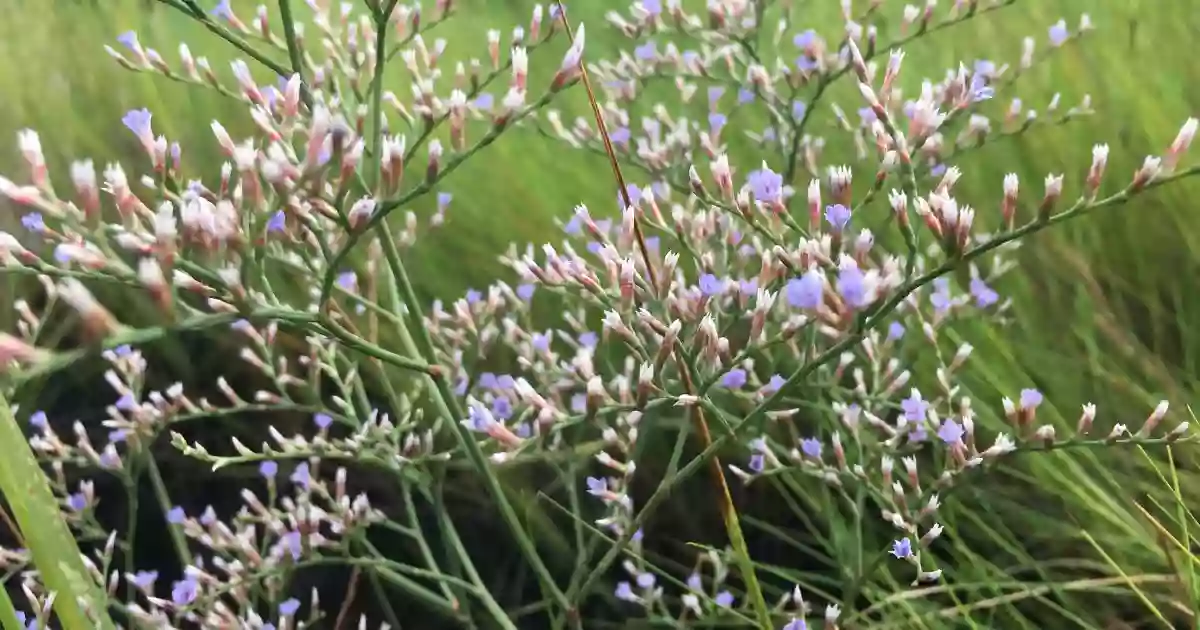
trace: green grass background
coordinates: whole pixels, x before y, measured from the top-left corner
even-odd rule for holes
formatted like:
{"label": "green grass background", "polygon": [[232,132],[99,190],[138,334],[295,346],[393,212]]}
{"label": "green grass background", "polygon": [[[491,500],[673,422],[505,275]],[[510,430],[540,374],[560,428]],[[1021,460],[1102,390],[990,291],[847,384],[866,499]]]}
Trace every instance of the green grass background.
{"label": "green grass background", "polygon": [[[1073,424],[1081,402],[1100,404],[1102,430],[1117,421],[1136,424],[1159,398],[1170,397],[1176,417],[1183,417],[1195,391],[1200,335],[1191,329],[1200,321],[1197,182],[1163,189],[1113,211],[1035,237],[1020,254],[1022,269],[998,288],[1013,300],[1013,325],[1003,330],[981,325],[962,332],[978,349],[965,388],[981,411],[1023,387],[1038,386],[1049,396],[1042,416]],[[1125,449],[1024,458],[1002,479],[962,494],[945,510],[948,528],[962,534],[947,567],[952,583],[978,584],[965,594],[897,602],[890,613],[899,627],[944,627],[927,617],[950,602],[989,604],[961,627],[1038,627],[1024,615],[1026,604],[1044,597],[1029,586],[1041,579],[1057,580],[1042,608],[1065,607],[1058,627],[1103,627],[1113,619],[1163,628],[1157,617],[1195,608],[1196,591],[1189,578],[1193,557],[1177,553],[1134,503],[1145,504],[1181,540],[1189,538],[1185,517],[1153,509],[1152,502],[1198,504],[1193,455],[1179,448],[1170,467],[1164,454]],[[960,193],[984,216],[999,208],[1001,178],[1008,171],[1020,173],[1025,191],[1038,191],[1046,172],[1067,172],[1069,198],[1085,174],[1093,143],[1111,144],[1110,178],[1125,178],[1148,153],[1161,152],[1186,117],[1200,114],[1200,68],[1193,43],[1200,32],[1200,2],[1193,0],[1020,0],[1015,6],[919,42],[908,50],[907,72],[937,77],[954,60],[1016,59],[1021,38],[1031,34],[1044,45],[1047,27],[1063,16],[1073,25],[1088,11],[1099,30],[1026,76],[1017,92],[1030,108],[1043,109],[1051,94],[1059,91],[1067,105],[1090,92],[1098,114],[1091,119],[1009,140],[976,153],[959,165],[966,171]],[[185,41],[227,80],[230,51],[221,41],[165,8],[136,0],[6,0],[6,18],[0,25],[0,138],[14,138],[18,128],[37,128],[61,182],[69,159],[140,160],[134,140],[118,121],[127,109],[146,106],[155,112],[155,127],[182,143],[191,164],[218,164],[208,122],[217,117],[235,132],[250,125],[242,107],[207,91],[121,70],[101,50],[122,31],[137,29],[144,44],[175,60],[176,41]],[[424,295],[447,298],[488,281],[500,270],[494,259],[512,240],[522,244],[555,238],[555,222],[581,201],[597,209],[612,206],[614,185],[604,162],[518,129],[452,176],[447,188],[456,195],[447,226],[426,238],[411,256]],[[457,55],[483,55],[485,30],[527,22],[532,2],[512,0],[462,0],[459,17],[439,29]],[[624,3],[606,0],[575,0],[571,16],[589,24],[590,56],[613,50],[616,40],[600,25],[603,12]],[[829,28],[837,2],[812,0],[811,26]],[[21,171],[15,142],[0,150],[0,173]],[[572,113],[584,113],[581,89],[561,104]],[[1101,584],[1062,585],[1073,576],[1112,579]],[[234,1],[234,7],[248,20],[256,3]],[[1178,493],[1159,476],[1179,471]],[[903,3],[888,1],[883,10],[894,16]],[[396,80],[389,87],[399,92],[408,86]]]}

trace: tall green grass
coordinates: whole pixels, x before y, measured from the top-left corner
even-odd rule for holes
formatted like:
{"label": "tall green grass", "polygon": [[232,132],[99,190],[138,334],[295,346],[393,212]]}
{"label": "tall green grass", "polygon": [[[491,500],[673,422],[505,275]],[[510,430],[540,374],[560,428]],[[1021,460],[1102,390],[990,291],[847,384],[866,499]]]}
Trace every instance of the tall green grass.
{"label": "tall green grass", "polygon": [[[1195,453],[1179,449],[1170,454],[1103,451],[1065,453],[1020,459],[1002,478],[955,496],[945,514],[956,545],[947,567],[952,588],[895,598],[886,613],[894,627],[1032,628],[1030,608],[1055,616],[1056,627],[1101,627],[1116,619],[1152,628],[1168,615],[1185,618],[1198,608],[1191,561],[1162,535],[1164,519],[1174,523],[1176,540],[1188,541],[1200,526],[1169,509],[1170,504],[1199,505]],[[1022,271],[998,289],[1013,300],[1012,323],[1004,329],[978,327],[963,334],[978,349],[967,393],[989,403],[1033,385],[1048,393],[1044,418],[1073,424],[1082,401],[1100,404],[1102,429],[1114,422],[1136,423],[1157,399],[1169,396],[1179,414],[1194,394],[1200,358],[1200,296],[1194,288],[1200,269],[1200,232],[1195,226],[1200,185],[1187,183],[1156,192],[1138,202],[1035,238],[1021,252]],[[967,174],[959,186],[983,215],[998,210],[1002,176],[1017,171],[1026,191],[1038,191],[1044,174],[1066,172],[1069,186],[1081,184],[1094,142],[1111,144],[1110,178],[1130,175],[1145,155],[1161,151],[1186,116],[1200,114],[1200,70],[1190,45],[1200,28],[1200,1],[1022,0],[1010,9],[922,41],[910,49],[907,68],[932,69],[984,57],[1014,62],[1023,36],[1032,35],[1044,45],[1047,26],[1063,16],[1073,23],[1086,11],[1100,30],[1029,74],[1015,92],[1028,106],[1041,111],[1054,92],[1069,106],[1088,92],[1097,108],[1096,117],[1040,131],[981,150],[959,164]],[[27,126],[40,129],[52,163],[60,167],[74,157],[139,160],[134,142],[118,121],[128,108],[150,106],[167,134],[182,141],[191,165],[216,165],[216,146],[207,128],[212,117],[249,127],[241,107],[209,92],[119,70],[100,50],[123,30],[137,29],[145,43],[170,56],[181,39],[225,75],[230,54],[224,44],[178,15],[139,0],[111,0],[98,4],[66,0],[13,1],[0,29],[0,137]],[[452,177],[453,206],[447,226],[427,238],[413,253],[419,287],[428,296],[450,296],[488,281],[498,268],[491,261],[511,242],[538,242],[554,237],[553,221],[582,201],[598,209],[612,205],[614,187],[603,161],[516,130]],[[462,55],[483,53],[485,29],[525,22],[532,2],[471,0],[442,33]],[[573,2],[572,17],[588,23],[593,55],[618,43],[599,26],[608,1]],[[830,25],[837,3],[812,1],[812,26]],[[0,168],[20,169],[15,150],[0,152]],[[581,94],[572,94],[563,107],[582,114]],[[852,92],[842,90],[832,98],[849,104]],[[247,15],[257,3],[235,2]],[[981,422],[998,425],[1003,419],[985,415]]]}

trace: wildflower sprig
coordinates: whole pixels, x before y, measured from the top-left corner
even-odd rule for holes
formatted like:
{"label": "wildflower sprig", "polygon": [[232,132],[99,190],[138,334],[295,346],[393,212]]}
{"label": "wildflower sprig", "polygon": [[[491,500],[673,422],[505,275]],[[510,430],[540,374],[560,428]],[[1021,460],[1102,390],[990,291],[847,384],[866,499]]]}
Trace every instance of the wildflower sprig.
{"label": "wildflower sprig", "polygon": [[[1056,224],[1118,206],[1151,189],[1200,173],[1182,162],[1198,123],[1188,119],[1172,144],[1122,183],[1106,173],[1108,148],[1098,144],[1086,173],[1048,176],[1035,195],[1010,174],[972,208],[960,190],[958,158],[997,140],[1091,113],[1090,100],[1038,117],[1014,99],[995,121],[984,113],[1041,57],[1028,39],[1015,70],[989,61],[957,65],[935,78],[910,81],[903,46],[970,19],[981,19],[1016,0],[904,8],[889,44],[880,44],[884,8],[875,3],[856,14],[848,2],[832,36],[800,29],[790,6],[718,0],[697,11],[679,1],[639,0],[607,19],[633,48],[611,62],[585,57],[586,29],[571,23],[561,2],[537,7],[501,48],[501,31],[490,31],[477,59],[449,66],[445,40],[427,38],[455,7],[441,0],[431,10],[392,0],[337,6],[278,2],[279,28],[264,5],[251,19],[224,2],[209,12],[192,0],[162,0],[230,43],[278,80],[264,86],[247,61],[234,61],[230,85],[182,46],[177,69],[129,33],[110,52],[123,67],[214,88],[246,105],[254,131],[238,139],[216,120],[211,129],[225,161],[211,178],[185,161],[184,148],[157,132],[150,110],[134,109],[122,121],[141,147],[136,166],[73,164],[68,188],[51,178],[36,132],[17,138],[28,173],[0,181],[0,193],[22,210],[22,235],[0,233],[2,272],[37,278],[46,300],[15,302],[18,327],[0,337],[7,392],[101,352],[114,398],[98,421],[19,413],[63,522],[80,542],[105,541],[79,570],[106,596],[74,609],[63,604],[64,578],[44,569],[47,545],[0,553],[7,567],[35,563],[26,580],[31,608],[68,623],[116,611],[135,625],[273,628],[316,626],[344,617],[349,601],[331,610],[292,579],[304,567],[345,566],[376,584],[385,623],[400,625],[387,600],[393,589],[450,623],[514,628],[523,614],[544,614],[554,627],[587,628],[594,601],[674,627],[730,622],[763,628],[852,627],[871,578],[892,558],[913,584],[941,579],[932,551],[944,533],[938,509],[953,490],[1007,455],[1069,448],[1172,444],[1193,439],[1162,402],[1140,425],[1096,428],[1097,408],[1086,404],[1073,432],[1036,417],[1044,395],[1032,388],[1000,401],[970,399],[959,386],[974,349],[951,333],[963,318],[1003,323],[1011,305],[1003,295],[1019,240]],[[401,253],[452,217],[448,177],[511,129],[533,122],[542,134],[609,157],[617,190],[615,213],[587,199],[562,219],[562,242],[511,247],[500,261],[516,277],[423,309]],[[796,511],[831,492],[818,517],[856,536],[865,560],[837,574],[841,594],[759,578],[729,482],[773,486]],[[449,471],[471,471],[482,483],[541,594],[513,609],[490,587],[442,496]],[[140,346],[186,331],[225,332],[256,384],[219,379],[206,397],[175,384],[154,390]],[[706,548],[678,567],[652,556],[652,516],[699,470],[708,469],[729,545]],[[88,474],[117,477],[131,498],[148,482],[181,573],[161,576],[141,565],[135,529],[111,532],[93,514],[105,500]],[[513,503],[499,473],[522,465],[556,473],[544,501],[568,512],[575,531],[573,567],[550,558]],[[219,475],[242,474],[237,509],[177,505],[152,447],[161,439]],[[93,289],[101,284],[148,297],[163,321],[160,327],[133,327]],[[65,311],[75,314],[87,345],[66,350],[46,347],[47,322]],[[580,82],[594,115],[567,128],[549,105]],[[400,494],[401,513],[386,512],[352,481],[361,474],[378,480]],[[377,549],[369,534],[383,531],[401,536],[416,552],[402,562]],[[551,47],[563,55],[552,77],[530,76],[529,54]],[[855,81],[858,121],[828,99],[841,81]],[[1075,31],[1058,22],[1046,33],[1052,51],[1092,28],[1085,16]],[[194,428],[213,418],[238,420],[219,441],[197,439]],[[675,431],[664,467],[646,436]],[[895,530],[889,546],[871,536],[875,520]],[[550,295],[561,305],[548,321],[534,308]],[[397,75],[410,82],[406,98],[387,88]],[[425,222],[416,210],[427,195],[437,198]],[[743,157],[737,135],[751,139],[755,152]],[[1079,196],[1068,205],[1065,189],[1078,179]],[[417,502],[433,507],[433,519],[418,517]]]}

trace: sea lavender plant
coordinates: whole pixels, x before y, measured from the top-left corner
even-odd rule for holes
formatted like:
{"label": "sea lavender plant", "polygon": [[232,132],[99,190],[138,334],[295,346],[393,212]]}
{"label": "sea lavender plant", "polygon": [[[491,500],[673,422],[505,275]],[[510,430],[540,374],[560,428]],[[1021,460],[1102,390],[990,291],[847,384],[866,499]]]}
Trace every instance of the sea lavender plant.
{"label": "sea lavender plant", "polygon": [[[52,182],[35,132],[20,134],[26,184],[0,179],[0,193],[22,209],[25,235],[0,234],[4,273],[37,277],[44,304],[17,301],[18,328],[0,337],[8,393],[101,349],[114,401],[97,427],[76,421],[67,435],[46,413],[13,411],[32,427],[30,444],[76,540],[101,542],[82,565],[100,591],[90,598],[60,574],[46,545],[0,551],[3,568],[20,574],[37,628],[55,614],[66,627],[150,627],[341,628],[357,586],[331,607],[294,587],[291,575],[308,566],[346,565],[456,627],[519,627],[525,615],[541,614],[556,627],[588,627],[592,601],[672,627],[730,624],[761,628],[855,628],[870,625],[864,582],[894,561],[914,584],[941,578],[934,554],[942,496],[1012,453],[1074,447],[1189,441],[1184,421],[1165,428],[1166,401],[1131,430],[1132,420],[1096,432],[1097,407],[1086,403],[1073,430],[1038,421],[1042,392],[1028,388],[1000,401],[972,401],[957,384],[973,351],[947,334],[962,320],[1004,321],[1003,276],[1015,267],[1011,251],[1022,237],[1200,171],[1179,165],[1198,124],[1188,119],[1174,142],[1125,181],[1104,187],[1107,147],[1098,145],[1076,202],[1065,203],[1064,175],[1048,176],[1041,194],[1021,196],[1016,175],[1004,176],[991,216],[979,215],[955,194],[957,157],[1000,136],[1024,133],[1043,120],[1015,101],[993,121],[989,108],[1038,57],[1031,38],[1015,66],[980,60],[921,83],[917,99],[901,96],[904,44],[1013,3],[964,0],[946,9],[906,6],[892,44],[872,23],[883,9],[877,0],[859,15],[843,1],[843,24],[831,38],[797,27],[790,2],[710,0],[701,12],[678,0],[640,0],[607,20],[634,44],[616,60],[584,62],[584,27],[573,28],[562,5],[536,6],[527,28],[488,34],[486,51],[445,78],[447,43],[424,35],[453,13],[451,0],[427,9],[390,0],[338,5],[312,0],[308,20],[280,0],[278,29],[265,5],[250,19],[225,2],[208,11],[192,0],[160,0],[195,19],[251,59],[233,62],[231,84],[183,45],[174,64],[128,32],[110,52],[123,67],[217,90],[247,105],[255,131],[237,140],[217,121],[211,129],[227,160],[213,179],[193,179],[180,146],[155,131],[153,112],[134,109],[122,120],[144,152],[131,168],[74,163],[69,193]],[[610,158],[618,194],[615,221],[580,204],[563,222],[564,243],[511,249],[501,260],[517,277],[425,311],[415,293],[401,252],[424,230],[452,220],[444,178],[508,130],[519,125]],[[864,549],[870,560],[849,574],[837,571],[842,596],[761,580],[732,500],[730,480],[771,485],[793,506],[825,487],[835,494],[826,518],[894,528],[890,544]],[[484,485],[541,596],[512,605],[500,600],[440,497],[454,470],[468,470]],[[248,392],[220,378],[217,399],[147,384],[153,368],[137,346],[180,332],[224,328],[242,345],[240,358],[269,384]],[[650,551],[644,526],[685,480],[706,468],[729,542],[670,565]],[[97,475],[116,477],[129,490],[148,477],[181,572],[160,576],[133,553],[132,531],[112,531],[94,517]],[[248,469],[266,490],[242,489],[239,509],[187,511],[171,498],[151,447],[166,435],[179,452],[212,465],[213,474]],[[561,483],[543,494],[570,517],[577,559],[565,571],[526,529],[499,474],[528,464],[551,470]],[[265,413],[301,414],[301,426],[269,426],[261,445],[191,440],[186,427],[215,418]],[[91,293],[101,283],[149,295],[164,323],[156,328],[130,327]],[[41,348],[42,331],[62,305],[75,313],[90,344],[71,349]],[[388,480],[405,508],[388,512],[351,486],[352,469]],[[549,103],[582,82],[595,114],[567,128]],[[650,464],[646,435],[671,434],[675,443],[647,498],[634,495]],[[368,535],[383,528],[410,539],[419,559],[390,558]],[[858,121],[823,99],[842,78],[857,83]],[[545,46],[562,56],[554,76],[529,76],[528,54]],[[1051,49],[1070,44],[1091,26],[1085,16],[1074,32],[1061,22],[1047,31]],[[408,98],[385,90],[391,60],[412,84]],[[814,134],[816,115],[827,108],[835,118],[826,138]],[[401,627],[387,595],[380,595],[383,627]],[[437,199],[423,229],[414,202],[431,194]],[[726,142],[740,131],[755,143],[743,158]],[[437,506],[435,526],[418,518],[417,502]],[[554,299],[561,309],[548,321],[533,306]],[[275,75],[277,84],[260,84],[251,61]],[[1086,99],[1055,122],[1092,113]],[[3,470],[5,497],[16,496],[11,466]],[[626,180],[623,167],[640,169],[645,186]],[[674,85],[658,103],[652,83]]]}

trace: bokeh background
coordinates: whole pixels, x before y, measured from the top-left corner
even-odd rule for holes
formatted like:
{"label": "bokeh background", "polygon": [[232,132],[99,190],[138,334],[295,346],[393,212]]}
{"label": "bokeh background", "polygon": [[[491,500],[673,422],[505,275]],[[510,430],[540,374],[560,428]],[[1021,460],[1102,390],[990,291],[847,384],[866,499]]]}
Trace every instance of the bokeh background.
{"label": "bokeh background", "polygon": [[[1158,399],[1170,398],[1177,418],[1187,415],[1200,365],[1200,181],[1163,188],[1126,206],[1040,234],[1020,254],[1021,270],[998,288],[1012,301],[1012,323],[1004,329],[982,325],[963,333],[977,348],[967,392],[989,402],[1032,386],[1046,393],[1045,417],[1072,423],[1084,401],[1099,404],[1104,427],[1115,421],[1137,424]],[[1200,115],[1200,68],[1194,43],[1200,35],[1200,3],[1196,0],[1020,0],[1010,8],[926,38],[908,49],[905,71],[936,75],[956,60],[1017,59],[1022,38],[1031,34],[1044,45],[1047,27],[1063,17],[1073,26],[1086,11],[1098,30],[1027,74],[1016,93],[1032,108],[1042,109],[1055,92],[1069,105],[1090,93],[1097,115],[1066,126],[1050,127],[987,147],[957,164],[966,172],[959,193],[984,215],[999,208],[1002,177],[1017,172],[1027,191],[1037,191],[1046,173],[1067,173],[1069,196],[1085,175],[1093,143],[1111,145],[1110,177],[1125,178],[1147,154],[1162,152],[1186,117]],[[1174,619],[1195,607],[1196,587],[1178,579],[1195,559],[1171,544],[1138,505],[1156,514],[1186,549],[1188,534],[1177,531],[1188,518],[1161,512],[1152,504],[1178,494],[1184,505],[1199,506],[1191,454],[1181,448],[1172,454],[1182,479],[1176,492],[1164,478],[1166,453],[1129,450],[1062,454],[1023,460],[1000,481],[964,495],[962,509],[950,509],[948,526],[958,532],[952,580],[979,580],[1021,574],[1032,584],[1051,572],[1060,583],[990,607],[1017,610],[1023,600],[1076,601],[1075,621],[1060,627],[1105,627],[1116,619],[1158,627],[1148,601]],[[140,160],[138,146],[119,120],[129,108],[149,107],[155,114],[155,127],[183,144],[188,164],[213,173],[220,162],[208,122],[217,117],[236,133],[251,126],[243,107],[209,91],[122,70],[102,51],[122,31],[137,30],[143,42],[173,60],[178,41],[210,59],[218,74],[229,80],[230,48],[190,20],[150,0],[3,0],[5,18],[0,21],[0,138],[15,138],[17,129],[37,128],[52,166],[62,171],[71,159]],[[496,258],[509,244],[551,241],[575,204],[612,207],[615,187],[603,158],[572,152],[527,130],[516,130],[457,172],[446,186],[455,196],[447,225],[431,234],[410,254],[420,290],[428,299],[452,298],[502,272]],[[486,30],[526,23],[534,2],[525,0],[459,0],[459,17],[440,28],[454,55],[483,56]],[[575,0],[571,17],[589,24],[589,56],[608,54],[622,42],[601,24],[603,12],[624,4],[615,0]],[[810,0],[812,28],[835,28],[837,1]],[[22,172],[22,163],[14,142],[0,143],[0,172]],[[581,89],[561,101],[568,119],[586,111]],[[1102,586],[1062,587],[1073,571],[1082,579],[1113,578]],[[1017,615],[996,626],[983,617],[977,627],[1036,627]],[[248,19],[258,2],[233,0],[233,8]],[[882,10],[895,17],[904,3],[888,0]],[[408,90],[402,76],[387,87]],[[535,69],[558,60],[541,58]]]}

